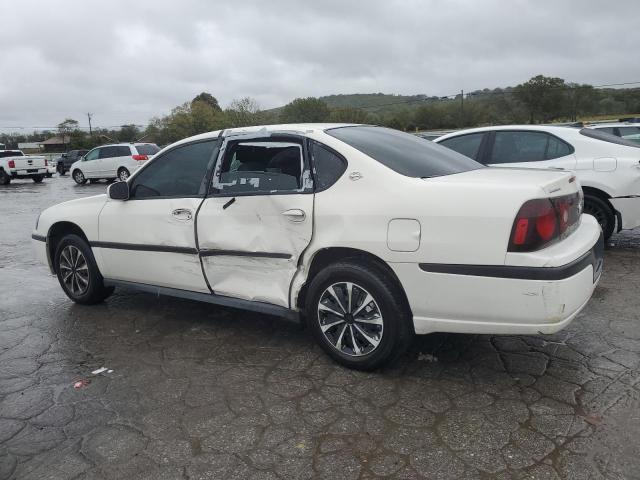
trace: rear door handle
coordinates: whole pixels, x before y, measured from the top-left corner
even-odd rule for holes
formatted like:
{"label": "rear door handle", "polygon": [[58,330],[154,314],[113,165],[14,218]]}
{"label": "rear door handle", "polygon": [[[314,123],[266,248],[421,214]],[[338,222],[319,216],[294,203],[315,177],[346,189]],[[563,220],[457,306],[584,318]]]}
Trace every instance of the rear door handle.
{"label": "rear door handle", "polygon": [[555,170],[564,171],[565,169],[561,167],[546,167],[549,169]]}
{"label": "rear door handle", "polygon": [[305,220],[306,216],[305,212],[303,210],[299,209],[292,209],[282,212],[282,215],[286,216],[290,221],[295,222],[301,222]]}
{"label": "rear door handle", "polygon": [[188,209],[182,208],[178,208],[180,209],[176,209],[172,212],[172,216],[179,220],[188,221],[192,219],[192,211]]}

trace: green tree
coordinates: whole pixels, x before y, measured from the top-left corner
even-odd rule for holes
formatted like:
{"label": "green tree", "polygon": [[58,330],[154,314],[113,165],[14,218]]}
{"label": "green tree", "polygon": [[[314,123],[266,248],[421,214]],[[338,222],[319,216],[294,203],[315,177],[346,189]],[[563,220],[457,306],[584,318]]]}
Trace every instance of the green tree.
{"label": "green tree", "polygon": [[228,127],[241,127],[255,125],[260,123],[260,111],[259,106],[255,100],[249,97],[245,97],[238,100],[233,100],[229,106],[225,111],[225,115]]}
{"label": "green tree", "polygon": [[538,121],[546,122],[560,117],[565,111],[565,98],[566,85],[563,79],[555,77],[546,77],[542,75],[537,75],[526,82],[515,87],[514,90],[514,95],[527,107],[529,115],[529,122],[532,124]]}
{"label": "green tree", "polygon": [[70,141],[70,136],[73,131],[78,129],[79,125],[78,121],[68,118],[57,125],[58,134],[63,141],[66,150],[66,146]]}
{"label": "green tree", "polygon": [[127,125],[122,125],[118,133],[117,138],[120,142],[133,142],[137,140],[141,135],[141,133],[137,126],[133,124],[129,124]]}
{"label": "green tree", "polygon": [[218,101],[214,96],[207,92],[203,92],[198,95],[191,101],[191,105],[197,102],[202,102],[208,105],[215,110],[219,112],[223,110],[220,108]]}
{"label": "green tree", "polygon": [[280,114],[281,121],[285,123],[308,123],[323,122],[328,120],[330,115],[330,110],[326,103],[319,99],[312,97],[306,98],[297,98],[290,103],[284,106]]}

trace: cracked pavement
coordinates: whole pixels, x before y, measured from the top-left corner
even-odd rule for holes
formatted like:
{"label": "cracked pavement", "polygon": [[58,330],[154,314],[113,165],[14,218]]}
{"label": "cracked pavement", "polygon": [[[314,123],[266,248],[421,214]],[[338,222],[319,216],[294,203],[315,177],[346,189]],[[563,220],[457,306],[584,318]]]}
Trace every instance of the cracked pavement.
{"label": "cracked pavement", "polygon": [[[263,315],[147,294],[120,290],[103,305],[88,307],[73,304],[31,252],[30,235],[40,210],[61,201],[104,192],[105,183],[78,187],[69,177],[54,177],[39,185],[18,180],[0,191],[0,480],[11,479],[359,479],[388,478],[411,479],[526,479],[640,478],[640,231],[615,235],[605,255],[604,274],[591,302],[568,329],[552,336],[496,336],[437,334],[417,338],[408,353],[395,366],[373,373],[351,372],[331,362],[313,342],[308,333],[294,325]],[[91,371],[103,366],[114,371],[92,376]],[[89,379],[88,385],[75,389],[75,381]]]}

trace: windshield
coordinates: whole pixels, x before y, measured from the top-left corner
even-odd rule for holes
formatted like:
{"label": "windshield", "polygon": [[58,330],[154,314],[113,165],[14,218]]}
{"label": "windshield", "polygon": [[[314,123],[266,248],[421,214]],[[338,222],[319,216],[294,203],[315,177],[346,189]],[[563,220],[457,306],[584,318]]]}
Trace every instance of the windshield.
{"label": "windshield", "polygon": [[154,155],[160,150],[158,146],[154,144],[137,144],[139,145],[135,145],[135,147],[140,155]]}
{"label": "windshield", "polygon": [[585,136],[610,143],[640,148],[639,144],[633,142],[602,131],[596,129],[584,128],[579,131],[579,133]]}
{"label": "windshield", "polygon": [[483,168],[481,164],[452,150],[410,134],[388,128],[372,126],[350,126],[327,129],[326,133],[357,149],[391,169],[405,176],[425,178],[453,174]]}

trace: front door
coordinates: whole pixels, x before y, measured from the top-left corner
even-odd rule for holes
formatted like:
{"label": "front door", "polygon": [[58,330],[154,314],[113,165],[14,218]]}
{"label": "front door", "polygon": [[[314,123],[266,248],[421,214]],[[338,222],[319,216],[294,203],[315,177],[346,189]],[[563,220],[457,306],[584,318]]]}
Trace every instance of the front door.
{"label": "front door", "polygon": [[130,180],[130,199],[125,201],[109,200],[105,205],[99,217],[99,241],[94,243],[102,260],[103,274],[106,278],[201,292],[209,292],[200,264],[195,234],[196,213],[204,198],[207,184],[205,177],[217,154],[217,139],[178,146],[155,158]]}
{"label": "front door", "polygon": [[253,138],[232,137],[223,144],[212,182],[212,194],[204,201],[198,216],[197,229],[201,260],[209,283],[215,294],[289,307],[290,286],[301,255],[311,241],[313,226],[313,189],[308,161],[303,138],[274,135],[270,137]]}
{"label": "front door", "polygon": [[95,177],[99,175],[99,164],[100,160],[99,160],[101,148],[95,148],[88,153],[81,164],[80,168],[84,174],[85,178],[91,178]]}

